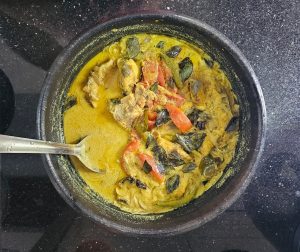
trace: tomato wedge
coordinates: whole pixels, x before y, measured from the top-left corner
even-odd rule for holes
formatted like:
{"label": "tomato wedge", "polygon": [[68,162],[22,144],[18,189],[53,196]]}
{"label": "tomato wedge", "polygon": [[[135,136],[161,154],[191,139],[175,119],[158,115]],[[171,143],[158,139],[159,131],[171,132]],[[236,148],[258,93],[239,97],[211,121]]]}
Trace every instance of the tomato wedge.
{"label": "tomato wedge", "polygon": [[160,63],[160,67],[162,71],[164,78],[165,81],[170,79],[172,77],[172,73],[170,69],[165,63],[166,62],[162,61]]}
{"label": "tomato wedge", "polygon": [[182,110],[181,110],[177,107],[171,104],[166,104],[166,108],[168,111],[171,119],[177,128],[182,132],[186,132],[192,128],[192,124],[188,117],[184,114]]}
{"label": "tomato wedge", "polygon": [[148,120],[148,130],[152,130],[155,126],[156,121],[155,120],[151,121],[153,120]]}
{"label": "tomato wedge", "polygon": [[178,94],[174,93],[170,94],[166,94],[166,96],[175,102],[177,106],[181,106],[183,103],[185,99],[185,98]]}
{"label": "tomato wedge", "polygon": [[138,150],[140,143],[140,141],[137,136],[138,135],[134,136],[132,140],[128,143],[123,152],[121,159],[121,166],[123,170],[127,173],[126,162],[125,160],[126,156],[127,155],[132,152],[134,152]]}
{"label": "tomato wedge", "polygon": [[164,72],[161,66],[159,64],[158,67],[158,73],[157,80],[159,84],[160,85],[164,87],[165,87],[165,83]]}
{"label": "tomato wedge", "polygon": [[157,112],[153,111],[148,111],[148,115],[147,113],[148,117],[148,119],[151,120],[156,120],[157,116]]}
{"label": "tomato wedge", "polygon": [[158,73],[158,63],[154,61],[144,61],[143,64],[142,71],[144,79],[145,82],[149,85],[151,85],[157,81]]}
{"label": "tomato wedge", "polygon": [[139,140],[135,139],[131,141],[126,147],[124,151],[125,152],[133,152],[137,150],[139,146],[140,143]]}
{"label": "tomato wedge", "polygon": [[151,166],[152,170],[150,173],[157,181],[161,183],[163,181],[163,177],[160,173],[157,167],[155,160],[152,156],[146,154],[140,153],[138,155],[143,165],[145,161],[146,162]]}
{"label": "tomato wedge", "polygon": [[157,116],[157,112],[153,111],[147,111],[147,115],[148,129],[149,130],[153,129],[155,126],[155,124]]}

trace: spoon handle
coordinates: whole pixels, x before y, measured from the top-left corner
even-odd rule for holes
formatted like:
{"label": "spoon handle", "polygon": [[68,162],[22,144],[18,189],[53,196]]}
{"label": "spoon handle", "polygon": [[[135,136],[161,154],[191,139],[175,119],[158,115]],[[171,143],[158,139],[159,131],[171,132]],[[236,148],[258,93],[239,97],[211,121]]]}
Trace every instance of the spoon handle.
{"label": "spoon handle", "polygon": [[52,142],[33,139],[22,138],[18,137],[3,135],[0,134],[0,153],[28,153],[51,154],[57,154],[74,155],[78,155],[80,152],[80,146],[73,144],[65,144]]}

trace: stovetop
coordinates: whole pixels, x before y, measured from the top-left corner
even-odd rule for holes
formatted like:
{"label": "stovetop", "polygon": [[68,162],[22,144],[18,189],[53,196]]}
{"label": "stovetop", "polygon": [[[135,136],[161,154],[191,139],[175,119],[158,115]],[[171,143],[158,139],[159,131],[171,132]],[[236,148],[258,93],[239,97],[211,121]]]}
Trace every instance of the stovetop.
{"label": "stovetop", "polygon": [[209,1],[186,0],[150,1],[137,0],[103,1],[39,1],[35,0],[23,1],[0,0],[0,133],[31,138],[36,138],[36,112],[39,95],[46,73],[54,59],[73,37],[94,25],[110,18],[129,13],[136,13],[142,10],[175,12],[193,17],[205,22],[221,31],[239,47],[251,63],[260,81],[267,106],[267,132],[265,148],[257,171],[250,185],[242,197],[220,216],[203,226],[191,232],[173,237],[151,238],[131,237],[111,233],[71,209],[60,197],[50,182],[39,155],[0,155],[1,181],[1,227],[0,248],[4,251],[180,251],[291,251],[299,251],[300,233],[297,229],[300,222],[300,70],[300,2],[296,0],[285,0],[231,1],[225,0]]}

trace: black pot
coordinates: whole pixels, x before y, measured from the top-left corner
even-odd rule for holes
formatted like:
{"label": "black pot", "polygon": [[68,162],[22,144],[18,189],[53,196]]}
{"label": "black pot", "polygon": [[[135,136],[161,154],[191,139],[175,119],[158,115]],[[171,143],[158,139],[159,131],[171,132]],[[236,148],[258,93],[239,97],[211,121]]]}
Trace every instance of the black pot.
{"label": "black pot", "polygon": [[63,115],[62,110],[66,94],[72,81],[84,64],[106,46],[128,34],[141,33],[153,33],[174,36],[188,41],[202,48],[220,63],[232,84],[241,106],[240,136],[236,155],[230,166],[235,170],[233,175],[221,178],[221,182],[216,185],[199,198],[191,202],[187,205],[171,212],[163,214],[142,216],[126,213],[109,204],[105,203],[102,198],[92,191],[86,190],[86,185],[75,170],[66,156],[44,155],[45,165],[50,178],[56,189],[73,208],[81,212],[110,229],[129,234],[140,234],[160,236],[177,234],[196,228],[212,219],[229,207],[241,194],[249,183],[254,172],[264,143],[265,133],[266,112],[262,92],[257,79],[250,65],[238,49],[224,36],[208,25],[187,17],[177,15],[149,14],[137,14],[139,15],[124,16],[96,26],[77,38],[69,44],[53,63],[45,80],[39,103],[37,121],[39,137],[44,140],[59,142],[64,142],[63,121]]}

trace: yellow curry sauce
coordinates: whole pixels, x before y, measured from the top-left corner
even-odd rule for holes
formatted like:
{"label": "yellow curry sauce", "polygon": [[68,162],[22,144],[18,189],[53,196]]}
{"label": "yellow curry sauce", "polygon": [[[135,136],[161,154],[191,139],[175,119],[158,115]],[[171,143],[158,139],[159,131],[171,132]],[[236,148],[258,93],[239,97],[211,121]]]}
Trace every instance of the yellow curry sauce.
{"label": "yellow curry sauce", "polygon": [[107,201],[128,212],[142,214],[167,212],[179,207],[200,196],[217,182],[226,167],[233,158],[238,138],[238,124],[239,108],[230,83],[218,63],[214,61],[202,50],[182,40],[161,35],[137,34],[124,37],[120,41],[108,46],[85,65],[71,85],[66,102],[64,117],[64,133],[67,144],[77,142],[85,136],[95,134],[89,145],[89,150],[101,169],[105,170],[105,174],[97,174],[86,169],[77,159],[73,158],[72,162],[87,185]]}

